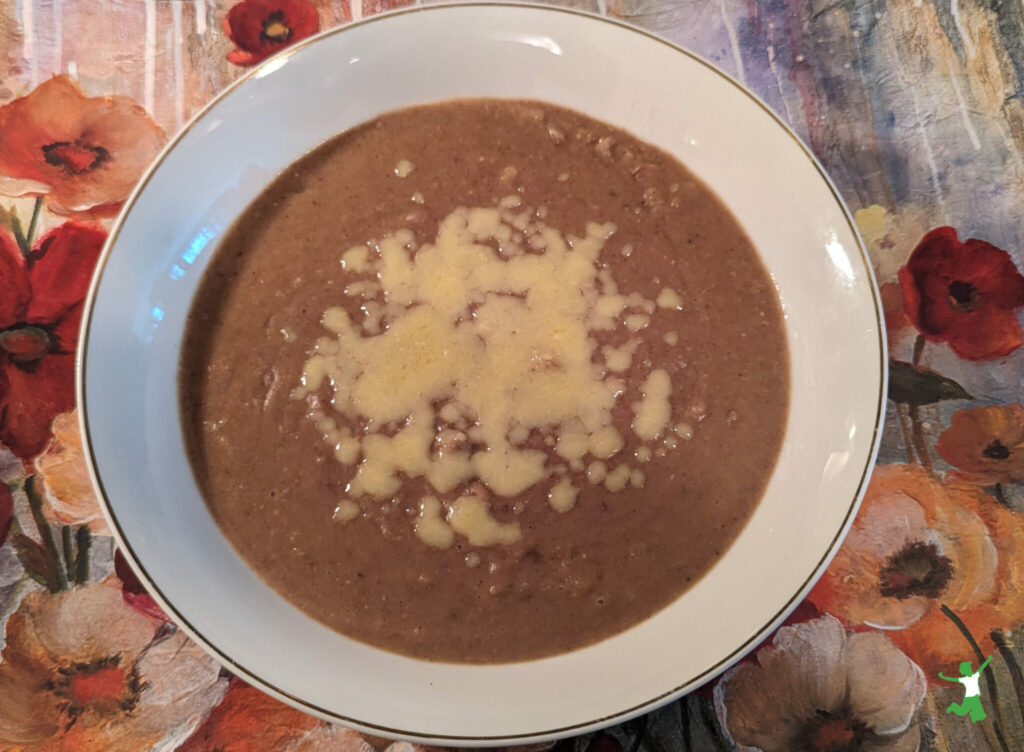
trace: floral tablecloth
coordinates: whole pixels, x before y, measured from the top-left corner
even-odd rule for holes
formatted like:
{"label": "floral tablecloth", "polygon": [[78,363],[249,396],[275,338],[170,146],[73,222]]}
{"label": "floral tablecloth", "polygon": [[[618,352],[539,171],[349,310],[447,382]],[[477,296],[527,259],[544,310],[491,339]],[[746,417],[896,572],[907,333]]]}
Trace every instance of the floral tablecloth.
{"label": "floral tablecloth", "polygon": [[[890,399],[880,463],[852,531],[823,580],[777,634],[717,682],[645,717],[595,735],[559,742],[556,749],[589,752],[704,750],[1024,750],[1024,351],[1018,313],[1024,305],[1024,221],[1024,3],[988,0],[572,0],[567,5],[629,20],[706,56],[760,95],[814,149],[854,212],[882,285],[892,358]],[[254,63],[315,31],[403,5],[411,0],[1,0],[0,5],[0,477],[0,750],[244,752],[409,750],[413,747],[333,727],[272,700],[224,671],[169,622],[117,554],[86,477],[73,394],[73,360],[83,295],[112,219],[147,164],[190,115]]]}

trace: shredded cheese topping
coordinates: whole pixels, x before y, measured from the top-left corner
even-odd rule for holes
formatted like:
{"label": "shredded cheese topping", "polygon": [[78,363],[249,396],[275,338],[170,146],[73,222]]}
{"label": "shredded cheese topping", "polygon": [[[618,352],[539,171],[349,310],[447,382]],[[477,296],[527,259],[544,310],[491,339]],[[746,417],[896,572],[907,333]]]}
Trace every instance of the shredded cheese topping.
{"label": "shredded cheese topping", "polygon": [[[600,263],[601,250],[617,228],[610,224],[588,223],[584,237],[565,236],[511,195],[494,207],[458,208],[444,219],[434,240],[419,246],[411,230],[399,230],[376,242],[349,248],[339,259],[346,274],[359,276],[345,287],[345,295],[363,300],[364,320],[354,321],[342,306],[328,309],[320,319],[327,334],[319,339],[292,397],[302,399],[330,387],[330,407],[312,399],[310,414],[338,462],[356,469],[347,491],[349,498],[396,496],[406,478],[424,477],[438,495],[448,494],[477,481],[487,492],[463,494],[447,505],[433,494],[421,500],[414,531],[426,545],[447,549],[460,534],[474,547],[513,543],[522,536],[518,523],[501,523],[491,515],[486,493],[514,497],[539,483],[551,483],[548,496],[552,508],[566,513],[575,505],[579,490],[560,463],[613,491],[643,484],[643,473],[620,460],[608,471],[606,463],[622,451],[626,440],[612,424],[612,411],[626,386],[618,374],[630,368],[638,343],[633,335],[623,346],[599,348],[591,333],[623,327],[631,333],[647,327],[658,306],[677,305],[678,296],[666,287],[655,301],[620,293],[610,271]],[[633,432],[644,442],[659,438],[669,425],[671,384],[668,372],[654,369],[643,384],[643,398],[634,406]],[[338,520],[354,519],[359,508],[352,501],[339,505]],[[554,437],[551,452],[536,448],[535,434]],[[409,173],[401,162],[395,174]]]}

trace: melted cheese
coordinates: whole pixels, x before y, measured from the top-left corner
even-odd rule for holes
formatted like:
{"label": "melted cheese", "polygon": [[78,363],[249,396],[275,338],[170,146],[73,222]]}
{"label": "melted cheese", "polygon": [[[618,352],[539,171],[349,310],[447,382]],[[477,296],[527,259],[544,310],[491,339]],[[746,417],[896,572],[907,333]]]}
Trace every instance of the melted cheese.
{"label": "melted cheese", "polygon": [[599,458],[604,459],[608,459],[621,451],[624,445],[624,440],[620,433],[612,426],[607,426],[590,435],[589,440],[589,447],[590,453]]}
{"label": "melted cheese", "polygon": [[337,426],[336,422],[331,417],[317,411],[313,417],[326,442],[333,446],[336,458],[340,463],[348,465],[353,464],[358,460],[360,452],[360,442],[355,439],[347,428]]}
{"label": "melted cheese", "polygon": [[644,383],[642,389],[643,397],[640,401],[633,404],[634,416],[633,429],[637,436],[646,440],[652,440],[658,438],[664,431],[669,421],[671,413],[669,398],[671,393],[671,382],[668,373],[660,368],[652,371]]}
{"label": "melted cheese", "polygon": [[651,321],[651,317],[645,314],[631,314],[625,317],[625,322],[627,327],[634,332],[639,331],[647,327]]}
{"label": "melted cheese", "polygon": [[694,434],[694,430],[691,424],[683,422],[676,425],[673,430],[681,439],[688,440],[692,438]]}
{"label": "melted cheese", "polygon": [[549,503],[552,508],[559,513],[563,513],[567,512],[575,506],[579,491],[568,478],[562,477],[550,490],[548,496]]}
{"label": "melted cheese", "polygon": [[370,271],[371,267],[369,261],[369,249],[364,245],[359,245],[351,248],[342,255],[341,261],[341,265],[343,269],[357,273],[364,273]]}
{"label": "melted cheese", "polygon": [[656,303],[658,307],[666,309],[682,310],[682,298],[672,288],[664,288],[659,294],[656,299]]}
{"label": "melted cheese", "polygon": [[640,342],[635,339],[631,339],[625,344],[619,347],[605,346],[602,349],[606,365],[610,371],[618,373],[628,370],[632,362],[633,356]]}
{"label": "melted cheese", "polygon": [[491,515],[488,503],[478,495],[468,494],[458,498],[451,506],[448,516],[448,523],[455,532],[467,538],[471,545],[485,547],[500,544],[511,544],[521,539],[522,535],[518,522],[501,523]]}
{"label": "melted cheese", "polygon": [[352,520],[359,516],[361,510],[357,503],[349,499],[344,499],[338,503],[333,514],[333,519],[343,522],[347,522]]}
{"label": "melted cheese", "polygon": [[442,516],[442,505],[436,497],[428,496],[421,500],[419,515],[414,526],[415,535],[424,543],[434,548],[443,549],[450,548],[455,542],[455,533]]}
{"label": "melted cheese", "polygon": [[613,492],[617,492],[623,490],[630,481],[631,469],[627,464],[620,464],[615,469],[608,473],[604,479],[604,485],[607,490]]}
{"label": "melted cheese", "polygon": [[595,485],[600,483],[607,477],[607,465],[601,461],[594,461],[587,467],[586,474],[588,480]]}
{"label": "melted cheese", "polygon": [[[615,226],[588,222],[583,237],[566,236],[544,223],[542,212],[531,212],[516,194],[503,199],[497,207],[457,208],[441,222],[435,239],[418,247],[411,230],[399,230],[377,242],[352,247],[341,255],[344,272],[374,276],[349,282],[344,293],[362,302],[365,319],[356,323],[341,306],[325,310],[321,321],[325,331],[306,363],[295,398],[304,398],[330,388],[330,403],[309,412],[340,463],[356,467],[346,493],[354,497],[393,498],[407,478],[424,477],[437,494],[448,494],[479,480],[491,493],[512,497],[555,476],[548,502],[559,512],[569,511],[579,491],[552,455],[530,444],[535,431],[572,470],[611,490],[642,484],[642,473],[622,464],[609,473],[605,462],[623,450],[626,440],[612,424],[612,412],[626,385],[614,374],[630,368],[639,341],[632,337],[622,346],[601,348],[602,367],[592,333],[624,326],[634,332],[649,325],[657,304],[635,293],[623,294],[599,257]],[[498,523],[480,494],[465,494],[448,505],[433,495],[422,500],[415,533],[430,546],[448,547],[457,533],[478,546],[512,543],[522,535],[517,523]],[[659,438],[669,420],[669,379],[666,371],[653,371],[644,383],[642,400],[634,404],[633,432],[644,441]],[[402,178],[412,166],[403,160],[394,172]],[[651,448],[639,447],[637,458],[650,456]],[[365,428],[355,434],[343,424]],[[669,300],[665,288],[657,305]]]}

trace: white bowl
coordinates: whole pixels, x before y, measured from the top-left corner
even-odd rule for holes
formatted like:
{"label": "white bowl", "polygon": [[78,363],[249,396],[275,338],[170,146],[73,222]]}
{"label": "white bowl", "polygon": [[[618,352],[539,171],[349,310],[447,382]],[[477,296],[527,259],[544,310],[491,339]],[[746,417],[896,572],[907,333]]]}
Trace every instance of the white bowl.
{"label": "white bowl", "polygon": [[[95,481],[119,543],[143,582],[182,627],[237,675],[298,708],[371,733],[437,743],[480,745],[536,741],[575,734],[635,716],[679,696],[721,672],[775,628],[822,572],[855,514],[876,451],[885,392],[885,344],[873,274],[847,211],[813,156],[767,107],[718,70],[663,40],[607,19],[551,8],[483,4],[410,9],[328,31],[265,63],[216,99],[178,135],[135,191],[108,243],[87,303],[77,387]],[[620,635],[565,655],[515,664],[473,666],[424,662],[382,651],[337,634],[304,615],[261,581],[232,549],[207,511],[190,471],[179,426],[176,378],[184,320],[199,279],[226,228],[284,167],[332,136],[390,109],[467,95],[535,98],[563,105],[624,128],[675,155],[718,193],[750,235],[776,282],[784,309],[792,360],[792,397],[785,445],[763,500],[734,544],[707,575],[669,607]],[[698,531],[680,530],[681,544]]]}

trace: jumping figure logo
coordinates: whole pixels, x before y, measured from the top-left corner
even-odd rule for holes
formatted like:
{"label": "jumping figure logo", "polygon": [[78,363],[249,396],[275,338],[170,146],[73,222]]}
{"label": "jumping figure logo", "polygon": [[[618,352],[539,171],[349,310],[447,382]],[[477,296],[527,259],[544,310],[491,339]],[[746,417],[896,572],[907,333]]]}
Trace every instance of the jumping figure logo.
{"label": "jumping figure logo", "polygon": [[968,715],[973,724],[982,721],[987,717],[980,699],[980,676],[992,659],[991,654],[981,665],[976,672],[972,672],[972,663],[968,661],[962,662],[959,667],[961,677],[949,677],[939,672],[938,676],[944,680],[961,683],[964,688],[964,698],[962,703],[953,702],[946,709],[947,714],[951,712],[961,717]]}

